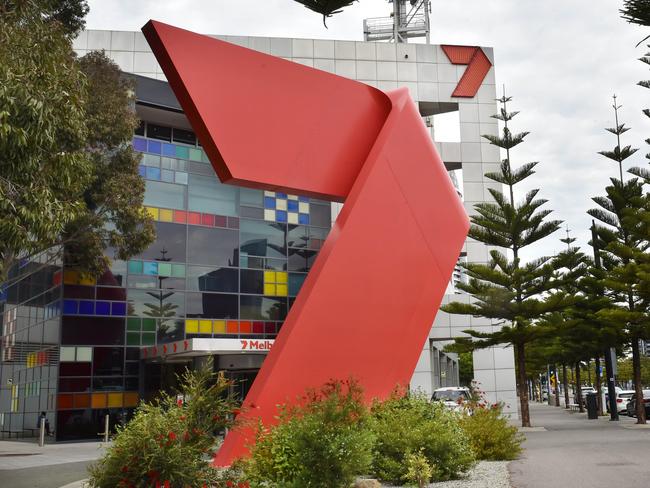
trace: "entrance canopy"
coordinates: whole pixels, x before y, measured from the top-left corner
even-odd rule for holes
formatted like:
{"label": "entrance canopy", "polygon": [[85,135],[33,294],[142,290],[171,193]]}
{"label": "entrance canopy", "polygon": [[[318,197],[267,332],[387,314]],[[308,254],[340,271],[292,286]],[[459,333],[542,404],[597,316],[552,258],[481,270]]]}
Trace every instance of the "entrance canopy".
{"label": "entrance canopy", "polygon": [[176,359],[182,359],[216,354],[251,353],[265,354],[269,352],[274,343],[274,339],[253,339],[207,338],[194,338],[155,346],[145,347],[141,348],[140,358],[145,360]]}

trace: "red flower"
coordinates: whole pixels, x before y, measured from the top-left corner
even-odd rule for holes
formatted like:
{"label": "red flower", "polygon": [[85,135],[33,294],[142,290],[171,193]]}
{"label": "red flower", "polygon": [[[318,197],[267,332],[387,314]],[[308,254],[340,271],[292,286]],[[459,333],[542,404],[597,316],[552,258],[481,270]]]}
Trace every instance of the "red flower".
{"label": "red flower", "polygon": [[159,477],[159,472],[155,470],[149,470],[151,471],[147,472],[147,476],[152,479],[155,479]]}
{"label": "red flower", "polygon": [[175,433],[174,432],[170,432],[169,431],[168,436],[169,441],[173,441],[176,440],[177,437]]}
{"label": "red flower", "polygon": [[227,481],[226,482],[226,486],[230,488],[235,486],[233,482],[229,480]]}
{"label": "red flower", "polygon": [[183,415],[178,418],[182,421],[183,421],[187,418],[185,417],[187,416]]}
{"label": "red flower", "polygon": [[183,403],[183,401],[180,397],[178,400],[177,398],[177,405],[178,407],[182,407]]}
{"label": "red flower", "polygon": [[185,431],[183,437],[185,441],[188,441],[190,437],[190,436],[189,432]]}
{"label": "red flower", "polygon": [[214,415],[212,418],[212,421],[216,421],[215,422],[220,420],[222,418],[218,415]]}
{"label": "red flower", "polygon": [[169,480],[165,480],[164,483],[164,488],[170,488],[170,482]]}
{"label": "red flower", "polygon": [[128,472],[128,466],[124,465],[126,466],[124,466],[121,468],[121,472],[124,473]]}

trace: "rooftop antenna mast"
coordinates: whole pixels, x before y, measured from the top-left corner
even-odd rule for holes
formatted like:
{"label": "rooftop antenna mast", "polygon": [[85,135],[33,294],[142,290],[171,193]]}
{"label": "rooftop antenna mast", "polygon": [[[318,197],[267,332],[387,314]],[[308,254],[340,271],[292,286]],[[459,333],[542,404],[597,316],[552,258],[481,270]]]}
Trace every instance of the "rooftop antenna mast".
{"label": "rooftop antenna mast", "polygon": [[399,43],[407,43],[409,38],[426,37],[426,43],[430,44],[430,24],[431,0],[388,0],[388,2],[393,4],[393,11],[390,17],[372,18],[364,19],[364,41],[387,41]]}

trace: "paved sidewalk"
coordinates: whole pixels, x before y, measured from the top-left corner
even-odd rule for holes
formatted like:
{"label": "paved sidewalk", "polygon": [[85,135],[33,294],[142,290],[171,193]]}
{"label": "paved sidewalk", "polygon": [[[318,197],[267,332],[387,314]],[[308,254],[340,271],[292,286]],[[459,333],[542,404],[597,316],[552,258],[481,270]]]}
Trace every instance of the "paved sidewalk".
{"label": "paved sidewalk", "polygon": [[509,467],[513,488],[546,488],[556,486],[595,488],[619,486],[627,488],[646,488],[650,486],[650,429],[635,425],[636,419],[624,417],[618,422],[611,422],[607,416],[596,420],[587,420],[586,414],[570,413],[563,408],[530,403],[532,425],[545,429],[526,432],[525,449],[521,459],[511,463]]}
{"label": "paved sidewalk", "polygon": [[36,440],[30,439],[28,440],[0,441],[0,471],[38,467],[54,465],[90,461],[97,459],[103,454],[103,444],[98,442],[66,443],[47,444],[42,448],[38,446]]}

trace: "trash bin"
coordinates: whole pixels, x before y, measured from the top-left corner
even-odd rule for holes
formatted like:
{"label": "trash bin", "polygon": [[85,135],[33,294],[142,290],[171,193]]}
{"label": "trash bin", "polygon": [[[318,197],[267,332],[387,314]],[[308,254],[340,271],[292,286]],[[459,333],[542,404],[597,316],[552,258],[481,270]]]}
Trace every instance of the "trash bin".
{"label": "trash bin", "polygon": [[597,397],[596,393],[588,393],[586,396],[586,405],[587,409],[588,419],[598,419],[598,412]]}

